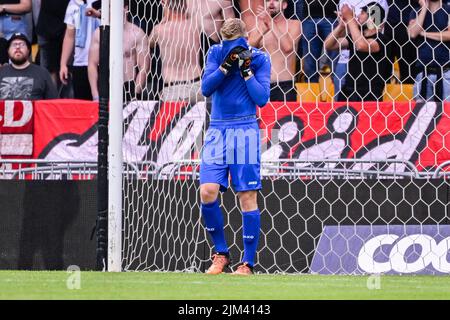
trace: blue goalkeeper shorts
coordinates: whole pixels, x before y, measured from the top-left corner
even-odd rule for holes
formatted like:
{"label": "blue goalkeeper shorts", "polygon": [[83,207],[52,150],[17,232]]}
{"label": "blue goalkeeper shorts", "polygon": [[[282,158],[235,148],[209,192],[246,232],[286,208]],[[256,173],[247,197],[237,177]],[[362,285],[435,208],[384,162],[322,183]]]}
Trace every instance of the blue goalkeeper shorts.
{"label": "blue goalkeeper shorts", "polygon": [[235,191],[238,192],[261,189],[260,168],[260,142],[259,127],[255,117],[248,117],[235,120],[212,120],[206,134],[205,141],[201,153],[200,176],[200,184],[211,183],[215,183],[220,185],[220,191],[225,192],[228,188],[230,175],[232,185]]}

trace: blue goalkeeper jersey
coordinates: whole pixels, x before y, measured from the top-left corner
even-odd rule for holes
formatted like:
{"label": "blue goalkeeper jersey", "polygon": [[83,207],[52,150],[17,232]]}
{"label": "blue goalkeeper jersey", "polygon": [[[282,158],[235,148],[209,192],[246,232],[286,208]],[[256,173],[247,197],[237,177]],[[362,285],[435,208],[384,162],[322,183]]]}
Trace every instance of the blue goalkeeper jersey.
{"label": "blue goalkeeper jersey", "polygon": [[[232,40],[225,40],[220,44],[214,45],[209,49],[205,70],[202,79],[202,94],[207,97],[212,96],[212,101],[211,120],[226,120],[252,116],[256,115],[256,106],[262,107],[268,102],[270,95],[270,79],[271,65],[270,58],[268,54],[258,49],[249,46],[246,39],[242,37]],[[251,68],[254,75],[246,81],[242,77],[238,66],[235,64],[226,76],[219,68],[231,50],[237,46],[241,46],[251,50],[252,54]]]}

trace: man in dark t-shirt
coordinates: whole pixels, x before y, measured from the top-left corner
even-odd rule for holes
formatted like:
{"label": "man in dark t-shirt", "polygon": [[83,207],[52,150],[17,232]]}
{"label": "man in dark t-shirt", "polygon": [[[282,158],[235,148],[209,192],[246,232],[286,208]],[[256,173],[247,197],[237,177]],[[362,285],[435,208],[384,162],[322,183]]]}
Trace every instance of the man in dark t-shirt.
{"label": "man in dark t-shirt", "polygon": [[20,33],[16,33],[8,40],[8,53],[11,64],[0,67],[0,100],[30,100],[55,99],[58,95],[54,84],[51,79],[49,72],[45,69],[41,67],[29,62],[29,56],[31,52],[31,43],[25,35]]}
{"label": "man in dark t-shirt", "polygon": [[348,48],[350,51],[350,59],[348,65],[348,72],[346,76],[345,83],[338,98],[339,101],[382,101],[385,85],[392,75],[392,64],[389,59],[389,55],[387,41],[382,32],[386,14],[382,6],[375,2],[371,2],[361,9],[360,15],[355,19],[354,12],[348,5],[344,5],[340,12],[340,20],[339,24],[327,38],[325,42],[325,47],[329,50],[340,48]]}
{"label": "man in dark t-shirt", "polygon": [[415,62],[417,58],[417,50],[408,35],[408,23],[411,12],[417,2],[416,0],[388,0],[389,6],[389,11],[385,27],[384,34],[389,41],[390,51],[391,55],[390,58],[392,65],[397,60],[399,68],[399,80],[405,84],[413,84],[416,73]]}
{"label": "man in dark t-shirt", "polygon": [[411,11],[408,31],[410,36],[415,42],[415,44],[418,49],[418,58],[416,61],[416,66],[419,72],[416,78],[414,89],[414,95],[416,100],[421,100],[450,101],[450,21],[449,17],[450,13],[450,5],[442,3],[442,0],[419,0],[420,9]]}
{"label": "man in dark t-shirt", "polygon": [[40,65],[49,71],[56,86],[60,86],[59,75],[59,71],[63,40],[66,27],[64,19],[69,0],[41,0],[41,4],[39,16],[36,27],[36,31],[40,52]]}
{"label": "man in dark t-shirt", "polygon": [[347,38],[349,45],[350,57],[348,65],[348,73],[345,78],[346,83],[343,88],[341,94],[340,101],[382,101],[385,85],[392,75],[392,65],[387,55],[387,41],[385,36],[381,33],[366,37],[366,39],[376,41],[380,49],[378,52],[365,52],[357,49],[354,42],[351,37]]}

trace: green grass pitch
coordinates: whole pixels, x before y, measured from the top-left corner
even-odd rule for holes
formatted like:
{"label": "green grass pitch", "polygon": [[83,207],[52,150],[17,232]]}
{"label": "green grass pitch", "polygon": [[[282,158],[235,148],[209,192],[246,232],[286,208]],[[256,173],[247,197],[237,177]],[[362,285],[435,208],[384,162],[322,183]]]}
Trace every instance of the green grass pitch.
{"label": "green grass pitch", "polygon": [[236,276],[225,274],[214,276],[192,273],[132,272],[112,273],[90,272],[81,272],[79,279],[80,289],[68,289],[67,282],[70,275],[66,272],[24,271],[0,271],[0,299],[125,299],[188,300],[206,300],[210,299],[225,300],[231,299],[236,300],[281,299],[285,300],[296,299],[344,299],[349,300],[364,299],[450,299],[450,276],[380,276],[379,289],[367,289],[368,276],[334,276],[312,275],[256,275],[248,277]]}

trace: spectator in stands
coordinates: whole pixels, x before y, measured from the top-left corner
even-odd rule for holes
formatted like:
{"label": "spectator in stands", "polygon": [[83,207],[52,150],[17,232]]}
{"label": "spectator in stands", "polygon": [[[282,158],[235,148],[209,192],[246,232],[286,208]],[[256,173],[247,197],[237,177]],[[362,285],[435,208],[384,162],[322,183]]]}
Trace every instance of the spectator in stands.
{"label": "spectator in stands", "polygon": [[265,0],[235,0],[235,2],[239,7],[240,18],[242,19],[246,26],[246,29],[249,34],[254,31],[255,31],[256,25],[257,13],[256,15],[257,9],[258,7],[263,6],[264,6],[264,2]]}
{"label": "spectator in stands", "polygon": [[[318,1],[320,0],[299,0],[296,4],[297,8],[297,12],[301,12],[302,30],[303,35],[302,40],[303,66],[303,71],[306,77],[307,82],[317,83],[319,79],[320,66],[319,65],[323,52],[323,44],[325,39],[331,32],[336,21],[336,12],[338,9],[338,0]],[[338,62],[336,58],[339,52],[335,50],[326,53],[327,57],[330,61],[330,66]]]}
{"label": "spectator in stands", "polygon": [[343,101],[382,101],[385,84],[392,74],[392,66],[388,58],[389,57],[386,39],[382,33],[386,13],[382,6],[375,2],[371,2],[362,8],[360,13],[356,20],[354,11],[349,5],[345,4],[340,11],[339,24],[327,38],[325,42],[325,46],[327,50],[335,50],[341,48],[348,48],[350,52],[350,57],[348,65],[348,72],[345,81],[345,85],[342,90],[338,100]]}
{"label": "spectator in stands", "polygon": [[220,38],[219,31],[227,18],[234,18],[235,14],[233,8],[232,0],[219,0],[215,1],[205,0],[187,0],[188,11],[190,16],[196,19],[196,21],[201,31],[201,41],[202,51],[200,55],[200,62],[202,67],[204,63],[203,58],[205,57],[208,51],[209,47],[220,42]]}
{"label": "spectator in stands", "polygon": [[[87,68],[88,62],[88,55],[92,34],[99,25],[99,19],[86,15],[86,9],[92,7],[93,0],[70,0],[66,12],[64,21],[66,24],[66,31],[64,37],[61,56],[59,76],[62,83],[67,86],[71,74],[74,93],[74,98],[88,100],[92,100],[91,90],[89,84]],[[74,51],[73,63],[69,73],[68,64]]]}
{"label": "spectator in stands", "polygon": [[32,0],[0,0],[0,32],[7,40],[15,33],[21,33],[26,35],[30,40],[32,35],[30,33],[31,27],[26,16],[27,13],[31,12],[32,8]]}
{"label": "spectator in stands", "polygon": [[[124,1],[124,27],[123,40],[124,86],[125,100],[128,101],[135,99],[142,99],[141,95],[146,87],[147,75],[150,65],[148,38],[144,31],[137,26],[127,21],[128,4]],[[88,69],[89,80],[92,94],[94,101],[98,101],[99,96],[98,85],[98,68],[100,56],[100,29],[98,28],[95,32],[92,39],[89,52]]]}
{"label": "spectator in stands", "polygon": [[62,50],[62,46],[65,30],[64,18],[67,7],[70,0],[41,0],[41,5],[36,27],[36,31],[39,48],[40,65],[48,70],[57,88],[61,85],[59,78],[59,70]]}
{"label": "spectator in stands", "polygon": [[193,103],[204,99],[201,93],[201,86],[200,82],[201,70],[199,62],[200,44],[200,31],[197,24],[194,19],[188,16],[185,0],[164,0],[164,17],[162,21],[154,27],[149,38],[150,47],[159,46],[162,65],[162,75],[164,83],[164,87],[160,94],[161,101],[189,101]]}
{"label": "spectator in stands", "polygon": [[420,7],[418,12],[412,10],[408,29],[410,37],[415,40],[418,51],[417,68],[419,72],[416,78],[414,89],[414,95],[418,101],[432,99],[436,101],[450,101],[450,21],[449,17],[450,13],[450,5],[442,3],[442,0],[419,0]]}
{"label": "spectator in stands", "polygon": [[[339,56],[334,72],[334,95],[336,100],[340,96],[341,90],[345,85],[345,81],[348,70],[348,66],[350,51],[347,49],[341,48]],[[339,11],[345,3],[346,4],[353,8],[356,16],[358,16],[361,12],[361,8],[372,2],[376,2],[383,8],[385,12],[389,12],[389,6],[386,0],[339,0]]]}
{"label": "spectator in stands", "polygon": [[397,60],[399,65],[400,77],[400,82],[407,84],[413,84],[416,73],[414,64],[417,58],[417,50],[413,43],[410,40],[408,33],[408,24],[410,15],[413,8],[411,4],[412,0],[389,0],[389,13],[388,15],[384,33],[389,42],[391,56],[390,57],[392,65]]}
{"label": "spectator in stands", "polygon": [[56,88],[47,70],[30,62],[29,58],[31,51],[31,44],[25,34],[17,33],[10,37],[8,44],[8,52],[11,63],[0,68],[0,100],[30,100],[53,99],[57,98],[57,93]]}
{"label": "spectator in stands", "polygon": [[250,34],[249,39],[250,45],[264,50],[269,53],[271,60],[271,84],[270,101],[296,101],[296,91],[294,82],[295,74],[296,50],[301,34],[301,26],[299,20],[286,19],[282,12],[287,6],[286,0],[265,0],[266,7],[261,6],[257,8],[256,30]]}

